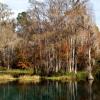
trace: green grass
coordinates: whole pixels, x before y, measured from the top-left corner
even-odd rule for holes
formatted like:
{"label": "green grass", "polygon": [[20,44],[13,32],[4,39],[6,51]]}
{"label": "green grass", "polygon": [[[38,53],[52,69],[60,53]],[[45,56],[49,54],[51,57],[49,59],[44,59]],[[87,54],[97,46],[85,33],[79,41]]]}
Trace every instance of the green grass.
{"label": "green grass", "polygon": [[[62,73],[56,73],[53,75],[49,77],[45,76],[42,77],[42,79],[49,80],[60,81],[73,80],[85,80],[87,78],[88,74],[84,71],[80,71],[78,72],[76,73],[78,74],[72,73],[74,72],[68,73],[70,72]],[[1,74],[8,75],[16,76],[16,74],[19,78],[21,75],[27,75],[32,76],[33,74],[33,70],[31,69],[27,70],[29,69],[12,69],[6,70],[8,69],[3,69],[2,71],[1,69]]]}
{"label": "green grass", "polygon": [[8,69],[5,67],[0,66],[0,71],[4,71]]}
{"label": "green grass", "polygon": [[58,76],[44,77],[43,78],[47,80],[59,81],[63,81],[74,80],[86,80],[86,79],[88,75],[87,73],[83,71],[84,72],[78,72],[77,74],[73,73],[65,73],[64,75]]}
{"label": "green grass", "polygon": [[76,75],[77,79],[79,80],[83,80],[87,78],[88,77],[88,73],[83,71],[82,72],[78,72]]}
{"label": "green grass", "polygon": [[27,70],[15,69],[10,69],[8,70],[4,70],[0,71],[4,74],[19,75],[22,74],[26,74],[30,75],[34,73],[33,72],[32,70]]}

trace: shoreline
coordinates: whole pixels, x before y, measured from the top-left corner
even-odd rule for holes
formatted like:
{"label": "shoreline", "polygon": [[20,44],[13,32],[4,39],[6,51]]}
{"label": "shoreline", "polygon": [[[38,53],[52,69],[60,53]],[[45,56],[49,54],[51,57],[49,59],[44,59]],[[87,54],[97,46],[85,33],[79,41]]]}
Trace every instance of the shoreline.
{"label": "shoreline", "polygon": [[23,71],[23,74],[20,70],[20,72],[17,70],[11,70],[13,71],[10,70],[8,71],[2,71],[4,72],[0,74],[0,83],[10,82],[17,81],[20,83],[38,83],[42,81],[43,80],[58,81],[64,82],[73,81],[77,81],[86,80],[88,76],[88,74],[87,73],[82,71],[78,72],[76,73],[78,74],[72,73],[68,73],[59,75],[45,76],[35,75],[31,75],[33,74],[29,72],[31,71]]}

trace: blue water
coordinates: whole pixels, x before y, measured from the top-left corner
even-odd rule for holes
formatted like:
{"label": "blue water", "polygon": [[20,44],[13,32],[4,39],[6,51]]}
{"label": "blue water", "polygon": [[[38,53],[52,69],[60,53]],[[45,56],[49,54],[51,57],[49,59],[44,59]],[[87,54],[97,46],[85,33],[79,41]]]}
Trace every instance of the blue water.
{"label": "blue water", "polygon": [[46,82],[42,82],[37,84],[20,84],[16,82],[9,83],[5,84],[0,84],[0,100],[100,100],[100,81],[95,81],[92,83],[82,81],[80,82],[70,82],[64,83],[60,82],[56,82],[44,81]]}

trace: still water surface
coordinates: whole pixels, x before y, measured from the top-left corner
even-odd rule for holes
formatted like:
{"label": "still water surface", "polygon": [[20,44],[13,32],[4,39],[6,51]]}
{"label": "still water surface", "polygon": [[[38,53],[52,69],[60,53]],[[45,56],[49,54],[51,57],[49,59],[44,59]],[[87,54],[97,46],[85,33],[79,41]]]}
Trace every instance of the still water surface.
{"label": "still water surface", "polygon": [[68,83],[55,82],[45,81],[47,82],[42,82],[38,84],[19,84],[16,82],[5,84],[1,84],[0,87],[0,100],[100,100],[100,81],[88,82],[80,81],[82,82],[66,82]]}

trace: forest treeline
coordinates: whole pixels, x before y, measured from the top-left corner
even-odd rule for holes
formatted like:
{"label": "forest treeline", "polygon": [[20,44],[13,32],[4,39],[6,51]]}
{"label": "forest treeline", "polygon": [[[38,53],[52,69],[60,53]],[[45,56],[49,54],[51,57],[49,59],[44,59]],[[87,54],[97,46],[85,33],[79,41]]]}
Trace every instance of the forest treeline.
{"label": "forest treeline", "polygon": [[95,68],[96,58],[98,54],[99,48],[99,37],[98,33],[99,33],[98,29],[95,23],[93,10],[92,9],[91,4],[89,0],[45,0],[44,2],[40,2],[33,0],[29,0],[30,6],[30,7],[27,11],[19,13],[16,19],[12,19],[12,12],[6,4],[4,4],[0,3],[0,66],[1,66],[8,69],[12,68],[13,69],[17,68],[18,69],[32,69],[34,73],[34,74],[47,75],[55,73],[73,72],[77,73],[77,71],[82,70],[86,70],[90,72]]}

